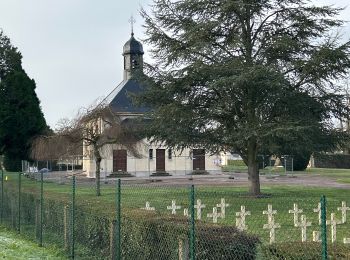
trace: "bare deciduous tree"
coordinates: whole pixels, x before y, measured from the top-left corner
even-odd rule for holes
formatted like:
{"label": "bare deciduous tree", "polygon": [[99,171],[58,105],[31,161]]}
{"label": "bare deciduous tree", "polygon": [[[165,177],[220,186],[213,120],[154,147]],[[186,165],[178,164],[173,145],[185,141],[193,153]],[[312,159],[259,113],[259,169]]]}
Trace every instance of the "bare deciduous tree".
{"label": "bare deciduous tree", "polygon": [[97,106],[92,106],[79,113],[75,119],[71,120],[61,120],[55,134],[51,136],[40,136],[33,141],[31,154],[33,159],[40,160],[60,159],[76,155],[82,155],[83,149],[95,160],[96,166],[96,195],[101,196],[100,185],[100,175],[102,156],[103,150],[112,150],[110,149],[103,149],[110,145],[117,144],[122,146],[130,152],[134,157],[140,157],[137,148],[137,143],[141,139],[136,127],[131,120],[123,120],[115,113],[111,109],[108,104],[100,104]]}

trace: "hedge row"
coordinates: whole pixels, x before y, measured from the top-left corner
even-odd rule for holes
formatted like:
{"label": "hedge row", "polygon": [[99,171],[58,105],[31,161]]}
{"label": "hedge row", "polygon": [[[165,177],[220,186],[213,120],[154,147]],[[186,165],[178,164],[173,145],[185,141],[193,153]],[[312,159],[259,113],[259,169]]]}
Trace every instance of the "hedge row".
{"label": "hedge row", "polygon": [[[182,216],[164,216],[139,210],[131,210],[123,207],[121,224],[122,232],[121,236],[122,250],[122,258],[126,260],[143,259],[179,259],[179,254],[183,254],[186,260],[189,253],[189,221]],[[92,207],[90,211],[77,205],[75,220],[75,254],[78,259],[112,259],[116,252],[116,222],[114,217],[95,212]],[[256,249],[259,242],[258,238],[239,231],[234,227],[213,225],[197,222],[196,227],[196,259],[255,259]],[[57,199],[45,199],[43,219],[44,235],[43,239],[44,245],[55,245],[65,251],[69,255],[71,247],[71,209],[64,201]],[[38,241],[39,237],[40,215],[40,202],[37,194],[22,192],[21,197],[21,233],[34,241]],[[4,192],[3,222],[7,227],[18,229],[18,194],[16,189],[8,188]]]}
{"label": "hedge row", "polygon": [[335,168],[350,169],[350,155],[340,154],[324,154],[318,153],[313,155],[314,161],[314,166],[317,168]]}
{"label": "hedge row", "polygon": [[[155,212],[147,212],[136,209],[123,208],[121,241],[122,245],[122,259],[129,260],[143,260],[179,259],[179,254],[184,255],[183,259],[188,259],[189,251],[189,221],[182,216],[165,216]],[[296,242],[280,243],[269,245],[261,244],[258,237],[239,231],[234,227],[217,225],[201,222],[197,222],[195,231],[196,237],[196,259],[218,259],[227,260],[232,259],[243,260],[266,259],[298,259],[303,260],[320,259],[321,251],[321,244],[312,242],[304,243]],[[90,211],[77,205],[75,223],[76,251],[76,259],[110,259],[114,257],[116,252],[116,222],[114,217],[106,215],[102,212],[98,214],[91,209]],[[69,255],[70,246],[71,224],[70,219],[71,209],[64,200],[56,199],[45,200],[43,221],[44,225],[44,244],[53,244],[65,250]],[[38,240],[39,201],[36,194],[28,193],[21,193],[21,233],[34,240]],[[18,195],[15,189],[6,189],[4,194],[3,217],[3,223],[15,229],[18,225]],[[350,248],[345,245],[332,245],[328,254],[336,259],[350,259]]]}

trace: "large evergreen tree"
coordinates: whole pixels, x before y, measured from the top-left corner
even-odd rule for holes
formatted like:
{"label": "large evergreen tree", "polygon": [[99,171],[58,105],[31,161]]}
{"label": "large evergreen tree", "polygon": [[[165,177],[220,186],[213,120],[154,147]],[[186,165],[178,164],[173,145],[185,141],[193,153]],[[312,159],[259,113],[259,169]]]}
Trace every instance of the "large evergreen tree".
{"label": "large evergreen tree", "polygon": [[344,116],[348,111],[341,96],[336,81],[344,76],[350,65],[349,53],[350,42],[340,43],[336,30],[344,23],[336,18],[341,10],[330,6],[316,7],[310,5],[310,0],[185,0],[181,1],[155,0],[150,14],[142,12],[146,22],[146,41],[153,46],[152,53],[156,64],[148,66],[147,77],[143,79],[149,88],[138,101],[154,108],[149,115],[153,123],[149,127],[149,136],[170,146],[180,148],[201,146],[213,152],[220,151],[234,151],[239,153],[248,166],[248,178],[251,184],[250,189],[251,194],[260,194],[259,172],[257,162],[258,155],[261,151],[278,152],[284,147],[293,147],[293,142],[307,146],[323,149],[314,136],[331,140],[324,144],[328,147],[338,141],[341,135],[333,129],[332,119]]}
{"label": "large evergreen tree", "polygon": [[21,53],[11,43],[8,37],[0,31],[0,154],[5,154],[5,167],[9,170],[20,170],[20,160],[29,159],[30,142],[33,137],[44,132],[47,128],[43,114],[40,107],[40,103],[35,92],[36,85],[34,80],[30,79],[21,66]]}

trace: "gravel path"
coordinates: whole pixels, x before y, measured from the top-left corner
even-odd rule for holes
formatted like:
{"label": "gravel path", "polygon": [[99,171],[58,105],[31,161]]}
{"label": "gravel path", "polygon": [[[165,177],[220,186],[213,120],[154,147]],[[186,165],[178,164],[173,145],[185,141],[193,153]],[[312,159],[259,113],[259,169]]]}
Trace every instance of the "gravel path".
{"label": "gravel path", "polygon": [[[194,175],[191,179],[191,175],[181,176],[153,177],[140,177],[122,178],[122,181],[131,184],[139,184],[162,185],[170,186],[175,185],[188,185],[190,184],[208,186],[213,185],[218,186],[244,186],[248,185],[247,173],[215,173],[217,174],[203,175]],[[262,185],[298,185],[314,187],[328,187],[350,189],[350,184],[342,183],[338,183],[336,178],[327,177],[316,174],[298,174],[300,173],[292,175],[261,175],[260,180]],[[61,183],[70,183],[72,172],[52,172],[48,173],[45,173],[45,180]],[[77,172],[77,183],[84,183],[87,185],[94,185],[94,179],[86,178],[81,172]],[[107,182],[107,184],[114,184],[116,180],[115,178],[106,178],[108,179],[101,178],[102,183]]]}

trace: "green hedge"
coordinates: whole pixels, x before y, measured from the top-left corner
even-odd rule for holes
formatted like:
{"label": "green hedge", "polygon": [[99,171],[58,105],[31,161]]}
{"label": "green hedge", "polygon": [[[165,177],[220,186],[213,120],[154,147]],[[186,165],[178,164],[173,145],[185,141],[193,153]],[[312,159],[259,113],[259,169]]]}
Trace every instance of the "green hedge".
{"label": "green hedge", "polygon": [[[154,212],[146,212],[142,210],[131,210],[124,207],[122,213],[122,232],[121,236],[122,244],[122,255],[125,260],[160,259],[179,259],[179,245],[180,241],[188,245],[189,229],[189,223],[187,219],[181,216],[160,215]],[[255,259],[256,249],[259,242],[257,237],[238,231],[235,227],[214,225],[196,222],[196,259],[251,259]],[[115,217],[94,210],[92,204],[90,210],[77,204],[75,220],[76,258],[83,259],[110,259],[115,249]],[[67,203],[59,198],[53,199],[45,198],[43,222],[44,226],[44,235],[43,239],[44,245],[55,245],[62,250],[66,250],[67,256],[69,255],[70,243],[69,236],[72,232],[70,218],[71,208],[67,207]],[[40,201],[36,193],[22,192],[21,197],[21,233],[25,235],[32,240],[38,241],[39,227],[38,217]],[[16,187],[8,188],[4,192],[4,223],[11,228],[17,229],[18,224],[18,195]]]}
{"label": "green hedge", "polygon": [[[321,243],[313,242],[294,242],[292,243],[280,243],[264,246],[260,246],[258,255],[260,259],[279,260],[288,260],[286,259],[295,260],[314,260],[322,258],[322,254]],[[341,244],[330,244],[328,247],[328,255],[329,259],[350,259],[350,249],[347,245]]]}
{"label": "green hedge", "polygon": [[[179,244],[183,243],[184,247],[188,247],[189,227],[188,221],[182,217],[160,217],[154,214],[146,217],[143,212],[140,216],[135,210],[131,216],[123,218],[122,227],[127,227],[127,229],[122,230],[123,234],[122,239],[122,258],[126,260],[131,260],[136,259],[145,260],[150,259],[154,260],[173,259],[179,259]],[[200,260],[211,259],[217,259],[228,260],[230,259],[251,260],[255,259],[259,239],[255,236],[238,231],[235,227],[214,225],[197,222],[195,231],[196,237],[196,259]]]}
{"label": "green hedge", "polygon": [[326,154],[318,153],[313,155],[314,159],[314,163],[316,168],[335,168],[350,169],[350,155],[340,154]]}
{"label": "green hedge", "polygon": [[242,166],[246,166],[246,165],[243,160],[227,160],[227,165],[230,166],[237,166],[241,167]]}

